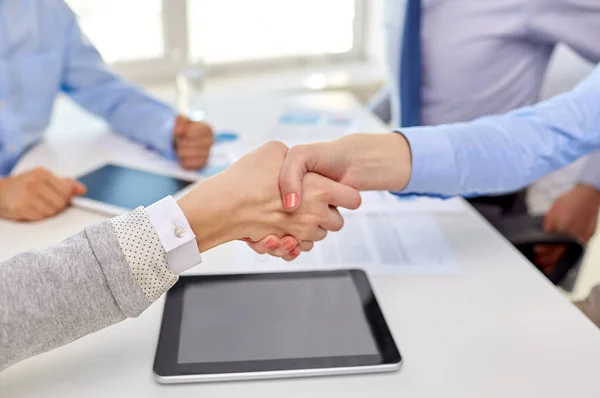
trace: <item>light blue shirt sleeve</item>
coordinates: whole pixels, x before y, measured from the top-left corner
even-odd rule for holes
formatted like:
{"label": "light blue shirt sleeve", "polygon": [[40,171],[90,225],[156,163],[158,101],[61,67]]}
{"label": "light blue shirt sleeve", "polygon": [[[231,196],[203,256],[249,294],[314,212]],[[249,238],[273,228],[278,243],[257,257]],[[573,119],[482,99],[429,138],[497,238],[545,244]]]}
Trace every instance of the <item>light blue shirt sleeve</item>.
{"label": "light blue shirt sleeve", "polygon": [[175,158],[173,144],[173,130],[177,112],[165,104],[149,96],[136,87],[124,81],[109,70],[96,49],[82,33],[73,12],[65,5],[70,19],[67,42],[66,57],[61,83],[62,91],[87,110],[106,120],[115,131],[146,145],[170,158]]}
{"label": "light blue shirt sleeve", "polygon": [[427,127],[418,127],[399,130],[409,140],[412,156],[412,173],[409,183],[402,193],[474,196],[515,191],[543,176],[572,162],[578,158],[600,148],[600,65],[572,91],[536,105],[520,109],[504,115],[486,117],[470,122]]}

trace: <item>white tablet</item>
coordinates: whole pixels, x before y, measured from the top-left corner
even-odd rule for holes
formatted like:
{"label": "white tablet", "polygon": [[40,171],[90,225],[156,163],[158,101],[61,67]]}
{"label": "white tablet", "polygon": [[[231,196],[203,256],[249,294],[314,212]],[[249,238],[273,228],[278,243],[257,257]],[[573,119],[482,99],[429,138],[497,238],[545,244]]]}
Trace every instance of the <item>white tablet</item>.
{"label": "white tablet", "polygon": [[321,271],[227,275],[182,276],[179,281],[167,294],[159,340],[154,365],[155,376],[160,383],[180,383],[336,375],[395,371],[400,367],[401,357],[364,271],[358,270]]}
{"label": "white tablet", "polygon": [[119,215],[127,213],[140,206],[148,206],[169,195],[176,197],[181,195],[192,187],[193,181],[171,176],[163,175],[114,164],[108,164],[92,171],[77,179],[87,187],[87,192],[84,196],[75,198],[73,203],[77,206],[111,215]]}

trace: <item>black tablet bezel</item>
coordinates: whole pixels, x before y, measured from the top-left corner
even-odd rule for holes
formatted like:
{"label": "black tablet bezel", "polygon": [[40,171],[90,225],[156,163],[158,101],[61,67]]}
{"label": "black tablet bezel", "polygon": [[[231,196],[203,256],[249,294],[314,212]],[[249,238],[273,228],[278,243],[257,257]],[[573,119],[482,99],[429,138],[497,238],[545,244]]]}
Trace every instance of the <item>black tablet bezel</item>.
{"label": "black tablet bezel", "polygon": [[[236,373],[280,371],[306,369],[317,369],[374,366],[401,363],[401,357],[364,270],[344,270],[244,274],[182,276],[179,281],[167,294],[154,364],[154,373],[162,377],[189,375],[231,374]],[[350,275],[363,302],[363,309],[379,350],[379,355],[342,356],[310,358],[295,358],[232,362],[190,363],[182,364],[177,362],[181,324],[183,293],[187,285],[206,281],[223,280],[270,280],[337,277]]]}

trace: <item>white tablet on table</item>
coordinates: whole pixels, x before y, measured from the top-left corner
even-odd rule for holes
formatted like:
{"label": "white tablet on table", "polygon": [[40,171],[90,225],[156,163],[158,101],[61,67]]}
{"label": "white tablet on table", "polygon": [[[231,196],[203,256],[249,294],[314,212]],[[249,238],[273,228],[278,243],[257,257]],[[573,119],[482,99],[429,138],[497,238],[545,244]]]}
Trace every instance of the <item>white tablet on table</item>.
{"label": "white tablet on table", "polygon": [[87,188],[87,193],[80,197],[75,198],[73,202],[76,206],[96,211],[110,215],[120,215],[131,211],[140,206],[148,206],[169,195],[179,197],[192,188],[194,181],[174,176],[164,175],[114,164],[106,164],[78,178]]}

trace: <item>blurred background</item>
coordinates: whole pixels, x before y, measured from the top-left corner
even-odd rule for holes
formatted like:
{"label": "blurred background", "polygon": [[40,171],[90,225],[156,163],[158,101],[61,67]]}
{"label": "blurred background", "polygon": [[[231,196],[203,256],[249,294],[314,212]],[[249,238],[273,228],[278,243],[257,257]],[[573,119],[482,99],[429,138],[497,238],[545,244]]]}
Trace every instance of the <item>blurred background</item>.
{"label": "blurred background", "polygon": [[[152,0],[67,0],[69,4],[78,15],[82,28],[112,68],[128,79],[142,85],[151,92],[173,102],[183,90],[194,90],[206,93],[226,93],[262,91],[348,90],[365,103],[386,81],[383,0]],[[594,67],[563,46],[559,46],[555,52],[544,84],[543,99],[570,89]],[[576,164],[554,176],[538,182],[529,190],[528,201],[533,212],[545,212],[557,196],[568,189],[580,166]],[[600,279],[600,270],[586,265],[600,262],[600,244],[596,237],[590,244],[575,293],[577,297],[589,290],[590,286]]]}
{"label": "blurred background", "polygon": [[[124,76],[145,86],[153,86],[175,82],[175,75],[184,69],[197,68],[205,69],[207,89],[239,82],[239,78],[260,79],[264,89],[350,89],[362,99],[368,98],[386,80],[383,30],[384,26],[383,0],[252,0],[67,0],[79,17],[81,26],[109,64]],[[569,89],[591,70],[592,66],[579,58],[563,46],[555,52],[543,93],[547,97]],[[297,80],[287,79],[293,72],[297,72]],[[280,84],[285,75],[286,84]]]}

